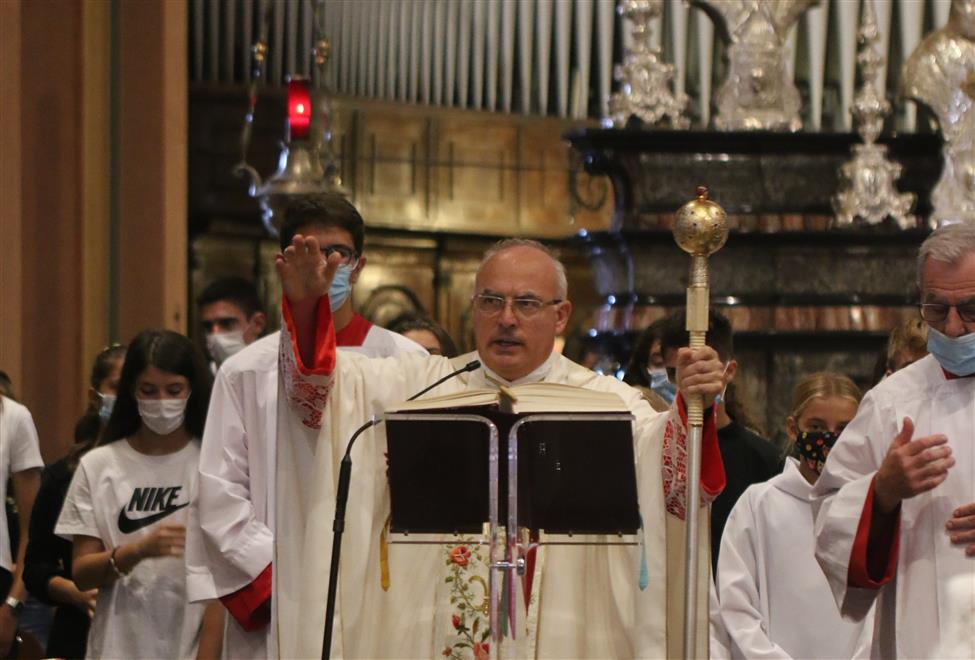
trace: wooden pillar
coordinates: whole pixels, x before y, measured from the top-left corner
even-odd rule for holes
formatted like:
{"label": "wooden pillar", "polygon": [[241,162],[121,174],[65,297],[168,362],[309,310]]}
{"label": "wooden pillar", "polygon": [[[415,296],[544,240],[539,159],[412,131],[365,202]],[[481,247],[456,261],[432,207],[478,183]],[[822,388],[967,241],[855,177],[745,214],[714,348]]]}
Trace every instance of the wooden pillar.
{"label": "wooden pillar", "polygon": [[[10,373],[19,399],[31,409],[40,435],[42,453],[49,462],[62,456],[73,440],[73,426],[85,406],[88,371],[94,355],[113,338],[126,341],[142,328],[162,326],[184,331],[186,315],[186,55],[187,9],[184,0],[147,0],[138,2],[0,1],[0,287],[0,368]],[[112,51],[118,55],[113,78]]]}
{"label": "wooden pillar", "polygon": [[81,146],[81,242],[83,253],[81,272],[81,350],[79,360],[82,377],[88,379],[93,358],[113,339],[110,321],[112,300],[110,279],[112,258],[111,227],[111,128],[112,119],[111,98],[111,4],[107,2],[82,2],[82,52],[80,126],[83,138]]}
{"label": "wooden pillar", "polygon": [[81,331],[83,254],[82,249],[81,182],[83,134],[81,129],[82,51],[82,4],[65,0],[48,3],[21,2],[20,101],[20,149],[19,158],[21,201],[20,215],[11,220],[20,224],[20,330],[21,374],[13,383],[20,400],[31,409],[41,441],[41,448],[46,460],[56,459],[73,440],[72,428],[83,407],[83,388]]}
{"label": "wooden pillar", "polygon": [[5,370],[16,384],[22,382],[23,368],[21,320],[23,301],[22,247],[21,132],[21,36],[22,11],[20,2],[0,2],[0,119],[0,210],[0,269],[0,369]]}
{"label": "wooden pillar", "polygon": [[119,12],[119,106],[117,178],[119,183],[118,252],[118,337],[126,342],[144,328],[164,327],[182,332],[186,331],[187,265],[186,170],[187,148],[187,3],[182,0],[153,0],[141,2],[118,2],[115,6]]}

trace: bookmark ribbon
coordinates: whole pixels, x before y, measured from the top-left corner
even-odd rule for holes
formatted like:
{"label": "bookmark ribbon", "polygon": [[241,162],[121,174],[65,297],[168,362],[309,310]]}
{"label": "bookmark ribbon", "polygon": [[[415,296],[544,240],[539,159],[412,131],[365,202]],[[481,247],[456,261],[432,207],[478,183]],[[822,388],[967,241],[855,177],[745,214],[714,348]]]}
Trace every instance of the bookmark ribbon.
{"label": "bookmark ribbon", "polygon": [[380,534],[380,575],[381,587],[384,592],[388,591],[390,586],[390,578],[388,554],[388,534],[390,522],[390,518],[388,515]]}
{"label": "bookmark ribbon", "polygon": [[641,516],[639,540],[641,558],[638,581],[639,589],[644,592],[647,589],[649,581],[649,575],[647,557],[645,531]]}

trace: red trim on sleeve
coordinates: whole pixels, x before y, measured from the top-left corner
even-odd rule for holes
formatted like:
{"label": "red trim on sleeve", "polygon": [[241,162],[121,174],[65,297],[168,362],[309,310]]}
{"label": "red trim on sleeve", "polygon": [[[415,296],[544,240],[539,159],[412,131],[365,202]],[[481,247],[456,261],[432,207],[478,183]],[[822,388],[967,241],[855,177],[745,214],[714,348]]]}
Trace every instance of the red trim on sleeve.
{"label": "red trim on sleeve", "polygon": [[356,313],[347,325],[336,332],[336,342],[337,346],[357,347],[362,346],[373,324],[363,317]]}
{"label": "red trim on sleeve", "polygon": [[248,585],[231,594],[221,597],[220,600],[229,612],[246,631],[250,632],[262,629],[270,622],[271,613],[270,604],[272,589],[272,565],[270,564]]}
{"label": "red trim on sleeve", "polygon": [[[848,572],[848,584],[852,587],[878,589],[892,579],[896,568],[899,550],[900,507],[892,517],[882,517],[875,523],[880,527],[871,536],[871,527],[875,524],[873,506],[875,487],[875,477],[870,484],[861,514],[851,554]],[[873,578],[877,571],[870,572],[871,563],[874,567],[884,565],[884,574],[878,579]]]}
{"label": "red trim on sleeve", "polygon": [[[724,489],[726,485],[726,476],[718,442],[716,422],[716,407],[712,405],[709,409],[705,410],[702,437],[701,487],[705,494],[713,498],[718,496]],[[677,411],[686,429],[688,424],[686,405],[681,394],[677,395]]]}
{"label": "red trim on sleeve", "polygon": [[295,326],[287,297],[282,296],[282,312],[284,321],[291,336],[293,352],[297,368],[302,375],[330,375],[335,368],[336,350],[336,336],[327,294],[319,299],[316,308],[316,327],[314,363],[310,368],[302,363]]}

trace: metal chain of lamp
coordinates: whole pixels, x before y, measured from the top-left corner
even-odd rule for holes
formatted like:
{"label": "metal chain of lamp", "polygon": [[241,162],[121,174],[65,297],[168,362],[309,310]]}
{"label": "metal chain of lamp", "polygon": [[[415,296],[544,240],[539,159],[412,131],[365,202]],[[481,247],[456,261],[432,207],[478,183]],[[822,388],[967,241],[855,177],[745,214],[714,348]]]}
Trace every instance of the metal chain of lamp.
{"label": "metal chain of lamp", "polygon": [[262,15],[257,39],[252,48],[252,77],[249,92],[249,106],[241,133],[241,158],[233,170],[235,175],[250,178],[249,194],[259,201],[264,226],[271,235],[277,235],[284,208],[290,198],[327,192],[345,193],[331,146],[331,93],[324,80],[331,50],[322,22],[324,0],[317,0],[314,9],[314,34],[312,55],[319,73],[316,85],[307,76],[291,75],[287,77],[287,119],[277,170],[265,182],[257,170],[247,162],[259,90],[265,78],[267,54],[267,29],[272,9],[270,3]]}

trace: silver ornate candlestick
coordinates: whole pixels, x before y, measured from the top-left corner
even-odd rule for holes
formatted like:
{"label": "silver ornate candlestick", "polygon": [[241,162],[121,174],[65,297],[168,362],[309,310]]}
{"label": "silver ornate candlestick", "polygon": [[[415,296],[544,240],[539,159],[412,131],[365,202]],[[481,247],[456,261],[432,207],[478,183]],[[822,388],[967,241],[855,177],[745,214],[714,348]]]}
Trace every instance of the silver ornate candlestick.
{"label": "silver ornate candlestick", "polygon": [[610,118],[614,126],[624,126],[632,115],[648,126],[664,126],[681,129],[689,127],[689,121],[683,114],[687,101],[687,95],[682,93],[676,95],[670,91],[674,75],[674,66],[663,62],[660,57],[660,50],[651,45],[651,22],[662,14],[662,0],[622,0],[617,11],[630,22],[633,46],[627,49],[623,63],[615,68],[614,78],[622,82],[621,91],[612,95],[609,106]]}
{"label": "silver ornate candlestick", "polygon": [[802,13],[820,0],[690,0],[691,4],[699,7],[711,18],[727,46],[725,57],[728,62],[727,76],[716,95],[715,101],[718,111],[713,121],[718,130],[776,130],[797,131],[803,126],[799,116],[800,95],[789,73],[785,58],[785,38]]}
{"label": "silver ornate candlestick", "polygon": [[948,22],[944,27],[931,33],[918,46],[905,63],[902,72],[901,88],[904,95],[929,107],[937,118],[944,141],[943,151],[944,163],[941,177],[932,194],[933,212],[930,223],[932,227],[951,222],[975,222],[975,0],[952,0]]}
{"label": "silver ornate candlestick", "polygon": [[913,193],[898,193],[894,184],[900,175],[902,166],[887,159],[887,147],[874,143],[882,130],[885,118],[890,112],[890,103],[881,95],[878,79],[884,60],[877,47],[880,38],[873,0],[864,0],[862,18],[858,37],[859,49],[857,59],[863,80],[852,105],[852,114],[863,143],[853,146],[853,158],[840,168],[840,191],[832,198],[835,226],[850,226],[857,220],[868,225],[880,224],[890,216],[902,230],[916,226],[918,220],[910,213],[916,200]]}

